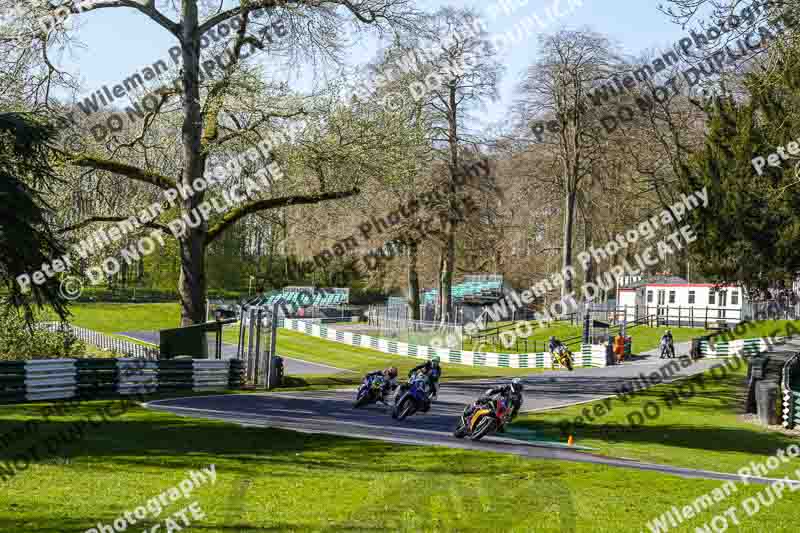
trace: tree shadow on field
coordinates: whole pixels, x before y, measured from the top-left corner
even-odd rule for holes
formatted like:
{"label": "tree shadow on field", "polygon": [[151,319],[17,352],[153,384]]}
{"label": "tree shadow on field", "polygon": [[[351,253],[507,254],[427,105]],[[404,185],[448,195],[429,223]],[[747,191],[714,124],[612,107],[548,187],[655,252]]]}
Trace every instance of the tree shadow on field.
{"label": "tree shadow on field", "polygon": [[[690,379],[627,395],[628,402],[616,395],[608,400],[610,409],[606,414],[598,416],[592,412],[593,405],[605,403],[600,401],[553,411],[543,411],[528,416],[536,417],[519,420],[515,425],[539,432],[544,436],[564,440],[571,434],[577,439],[597,439],[613,444],[625,443],[652,444],[718,452],[737,452],[768,455],[795,442],[791,437],[736,421],[715,425],[717,415],[729,415],[733,417],[744,413],[744,383],[741,375],[734,374],[715,379],[706,379],[705,390]],[[589,423],[582,410],[587,410],[594,420]],[[643,415],[646,404],[651,416]]]}

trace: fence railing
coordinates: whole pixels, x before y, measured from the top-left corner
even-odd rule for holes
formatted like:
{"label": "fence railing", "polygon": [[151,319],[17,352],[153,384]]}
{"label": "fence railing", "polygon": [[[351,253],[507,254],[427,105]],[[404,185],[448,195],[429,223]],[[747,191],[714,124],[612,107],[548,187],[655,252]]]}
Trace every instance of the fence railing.
{"label": "fence railing", "polygon": [[139,344],[116,337],[73,325],[54,322],[46,322],[36,325],[50,332],[56,332],[69,331],[76,337],[84,342],[92,345],[104,350],[135,358],[152,359],[158,359],[159,353],[159,348]]}
{"label": "fence railing", "polygon": [[[653,305],[633,305],[611,306],[593,306],[589,309],[590,317],[595,320],[599,320],[612,324],[618,324],[625,320],[630,321],[648,318],[648,325],[656,327],[701,327],[708,329],[739,323],[747,318],[745,310],[740,308],[717,307],[709,306]],[[571,317],[574,323],[581,321],[585,315],[585,309]]]}
{"label": "fence railing", "polygon": [[783,376],[781,385],[783,396],[782,423],[785,428],[792,429],[800,423],[800,390],[797,391],[793,389],[800,378],[800,354],[796,354],[786,362],[783,368]]}

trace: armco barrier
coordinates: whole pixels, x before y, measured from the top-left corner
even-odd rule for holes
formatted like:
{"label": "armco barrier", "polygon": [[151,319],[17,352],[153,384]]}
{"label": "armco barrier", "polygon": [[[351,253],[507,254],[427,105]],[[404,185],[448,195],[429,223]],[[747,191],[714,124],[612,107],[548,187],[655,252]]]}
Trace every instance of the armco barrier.
{"label": "armco barrier", "polygon": [[47,359],[23,361],[0,361],[0,402],[7,403],[80,397],[89,398],[117,394],[121,395],[148,394],[163,391],[177,390],[206,391],[240,388],[244,385],[243,366],[240,360],[202,360],[186,358],[153,361],[136,358],[119,359]]}
{"label": "armco barrier", "polygon": [[[768,343],[765,339],[759,338],[751,338],[726,341],[721,341],[711,342],[704,340],[700,340],[700,353],[703,357],[714,358],[736,356],[750,356],[773,350],[773,344]],[[783,338],[775,337],[774,343],[780,342]]]}
{"label": "armco barrier", "polygon": [[117,359],[117,364],[119,375],[119,380],[117,388],[117,392],[124,395],[131,394],[149,394],[158,391],[158,369],[160,361],[147,361],[140,359],[130,358],[128,359]]}
{"label": "armco barrier", "polygon": [[26,382],[25,361],[9,361],[0,364],[0,401],[5,402],[17,402],[26,400]]}
{"label": "armco barrier", "polygon": [[77,387],[77,374],[74,359],[45,359],[25,361],[25,399],[30,401],[39,400],[69,398],[76,395]]}
{"label": "armco barrier", "polygon": [[[309,335],[353,346],[367,348],[390,354],[402,355],[422,359],[427,359],[433,356],[439,356],[442,362],[476,366],[507,368],[559,368],[556,362],[555,367],[550,353],[544,352],[519,354],[513,353],[473,352],[405,343],[346,331],[342,332],[328,326],[314,323],[308,320],[296,319],[285,319],[280,327]],[[575,367],[606,367],[606,347],[602,345],[584,345],[580,353],[575,353]]]}

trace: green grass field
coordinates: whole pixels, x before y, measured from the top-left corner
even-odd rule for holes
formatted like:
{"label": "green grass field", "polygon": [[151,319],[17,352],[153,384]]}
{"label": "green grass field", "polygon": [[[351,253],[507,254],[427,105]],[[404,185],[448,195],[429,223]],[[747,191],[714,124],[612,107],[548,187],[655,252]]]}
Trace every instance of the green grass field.
{"label": "green grass field", "polygon": [[71,315],[68,319],[70,323],[96,331],[111,334],[126,331],[152,331],[180,327],[180,308],[178,303],[152,303],[140,304],[118,303],[79,303],[69,306]]}
{"label": "green grass field", "polygon": [[[733,472],[750,461],[797,441],[796,437],[770,431],[746,420],[742,412],[744,388],[747,364],[740,360],[738,370],[716,370],[703,373],[703,387],[698,380],[657,386],[623,398],[619,395],[609,399],[521,416],[517,423],[522,427],[536,431],[546,438],[564,439],[564,432],[573,434],[578,444],[595,448],[603,454],[652,462],[719,471]],[[774,472],[789,473],[800,467],[799,460]],[[648,401],[658,406],[658,414],[652,404],[648,408],[651,418],[631,413],[642,413]],[[679,402],[674,401],[673,392],[677,394]],[[576,417],[582,417],[580,423],[575,423]],[[630,421],[639,426],[633,428]]]}
{"label": "green grass field", "polygon": [[[279,355],[320,363],[348,370],[354,370],[353,374],[338,374],[334,377],[312,376],[301,376],[302,380],[309,385],[334,384],[352,384],[359,383],[366,372],[396,365],[402,375],[411,368],[423,362],[421,359],[399,355],[392,355],[369,349],[350,346],[345,344],[318,338],[285,329],[279,329],[276,349]],[[498,376],[525,375],[538,372],[534,369],[520,369],[480,367],[443,363],[443,380],[493,377]],[[232,328],[224,331],[224,340],[233,344],[237,342],[238,329]]]}
{"label": "green grass field", "polygon": [[723,338],[732,340],[739,339],[757,338],[780,337],[788,336],[792,335],[796,336],[800,330],[800,321],[784,320],[771,320],[767,321],[750,322],[741,325],[740,331],[732,330],[720,333],[714,336],[711,340],[722,340]]}
{"label": "green grass field", "polygon": [[[402,445],[251,427],[175,416],[137,408],[89,430],[79,439],[44,455],[14,477],[1,481],[0,530],[12,532],[85,531],[101,522],[106,525],[179,483],[193,471],[213,465],[218,478],[195,489],[190,496],[168,504],[157,519],[148,516],[128,530],[142,532],[196,500],[206,517],[191,523],[191,530],[204,532],[311,531],[401,531],[405,532],[466,531],[556,532],[565,531],[622,532],[648,531],[646,523],[675,505],[685,504],[721,485],[714,481],[696,480],[639,471],[575,463],[525,459],[501,454]],[[794,498],[787,494],[753,518],[742,517],[741,532],[795,532],[799,512]],[[709,509],[674,531],[692,531],[726,509],[761,490],[761,486],[740,486],[729,500]],[[43,439],[109,402],[88,402],[69,415],[42,422],[37,438]],[[0,430],[4,435],[15,425],[36,418],[38,405],[0,406]],[[35,442],[29,438],[0,451],[0,461],[7,461]]]}
{"label": "green grass field", "polygon": [[[135,407],[107,422],[87,427],[79,439],[45,451],[28,465],[14,459],[24,450],[68,429],[76,421],[113,401],[85,402],[69,415],[40,419],[46,403],[0,406],[0,437],[29,421],[38,419],[37,432],[0,448],[0,479],[14,463],[24,471],[1,481],[0,531],[83,531],[111,521],[177,484],[192,470],[214,464],[219,479],[167,507],[158,519],[149,516],[131,530],[143,531],[197,499],[205,517],[190,527],[202,532],[311,531],[557,531],[648,532],[648,522],[674,506],[686,505],[722,484],[718,482],[680,478],[656,473],[574,463],[525,459],[509,455],[403,445],[277,430],[180,417]],[[611,412],[571,431],[579,444],[593,447],[600,454],[732,473],[752,460],[759,461],[797,439],[764,430],[740,418],[743,368],[717,380],[707,375],[704,392],[668,409],[662,398],[680,385],[662,385],[628,398],[610,400]],[[281,354],[363,372],[395,363],[405,370],[417,361],[280,330],[278,350]],[[795,495],[788,493],[752,518],[745,515],[740,502],[764,490],[762,486],[737,484],[737,493],[670,531],[694,531],[731,506],[739,506],[740,532],[795,531],[800,515]],[[123,304],[75,306],[75,324],[106,332],[165,328],[177,324],[177,304],[150,304],[142,307]],[[534,431],[545,439],[563,440],[560,422],[593,412],[599,401],[557,410],[521,416],[514,426]],[[513,370],[446,365],[445,378],[484,377]],[[651,401],[660,404],[662,415],[633,429],[625,424],[628,416]],[[771,473],[776,477],[800,466],[796,460]]]}

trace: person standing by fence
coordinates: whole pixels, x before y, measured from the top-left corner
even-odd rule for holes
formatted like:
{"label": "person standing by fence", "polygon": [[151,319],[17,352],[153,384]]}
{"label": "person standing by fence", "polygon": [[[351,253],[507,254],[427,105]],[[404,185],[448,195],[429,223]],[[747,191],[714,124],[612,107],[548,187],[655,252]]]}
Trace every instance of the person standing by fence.
{"label": "person standing by fence", "polygon": [[670,330],[666,330],[664,334],[661,338],[661,354],[660,358],[674,358],[675,354],[674,347],[674,342],[673,337]]}

